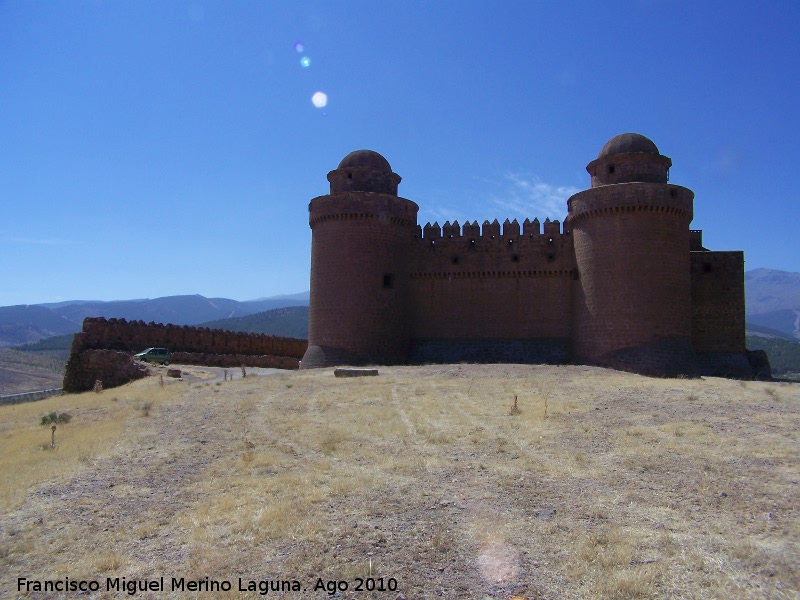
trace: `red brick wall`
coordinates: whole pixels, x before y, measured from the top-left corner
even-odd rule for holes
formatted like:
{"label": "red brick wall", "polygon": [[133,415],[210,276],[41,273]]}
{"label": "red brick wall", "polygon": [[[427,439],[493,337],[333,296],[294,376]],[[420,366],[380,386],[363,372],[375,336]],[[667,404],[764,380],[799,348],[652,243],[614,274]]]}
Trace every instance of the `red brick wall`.
{"label": "red brick wall", "polygon": [[456,225],[446,224],[441,238],[436,226],[426,226],[422,238],[418,240],[410,284],[412,336],[415,340],[438,339],[501,339],[568,338],[571,334],[570,300],[574,261],[571,236],[560,232],[559,223],[546,224],[547,234],[541,233],[538,227],[528,229],[528,234],[520,234],[518,225],[507,223],[501,232],[499,224],[486,222],[481,233],[476,224],[466,224],[462,230]]}
{"label": "red brick wall", "polygon": [[689,234],[692,192],[681,187],[642,183],[630,183],[593,188],[571,197],[569,223],[572,228],[579,279],[576,283],[574,315],[574,343],[577,356],[583,359],[603,362],[604,357],[619,350],[649,344],[660,338],[684,338],[688,341],[691,335],[690,304]]}
{"label": "red brick wall", "polygon": [[672,163],[668,157],[642,153],[623,153],[603,157],[592,162],[586,167],[591,176],[591,187],[595,187],[612,184],[635,182],[668,183],[668,170]]}
{"label": "red brick wall", "polygon": [[408,352],[409,334],[408,311],[408,258],[414,243],[417,207],[413,202],[394,196],[364,192],[338,194],[316,198],[310,204],[310,224],[313,230],[312,245],[310,316],[309,325],[309,345],[349,355],[349,362],[401,362]]}
{"label": "red brick wall", "polygon": [[744,262],[743,253],[739,251],[721,252],[691,252],[692,334],[692,342],[698,353],[741,353],[745,351],[745,317]]}

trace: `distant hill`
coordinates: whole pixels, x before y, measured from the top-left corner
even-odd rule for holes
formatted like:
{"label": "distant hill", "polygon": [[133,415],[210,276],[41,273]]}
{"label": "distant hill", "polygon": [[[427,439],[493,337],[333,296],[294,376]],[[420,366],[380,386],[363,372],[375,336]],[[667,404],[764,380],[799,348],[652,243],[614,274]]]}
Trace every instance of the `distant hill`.
{"label": "distant hill", "polygon": [[0,307],[0,347],[34,343],[39,340],[80,331],[84,317],[123,318],[129,320],[186,325],[195,325],[214,320],[245,316],[273,309],[308,304],[308,292],[300,294],[268,298],[243,302],[222,298],[208,298],[198,295],[174,296],[152,299],[104,302],[94,301],[70,301],[51,304]]}
{"label": "distant hill", "polygon": [[747,322],[746,325],[746,336],[755,336],[769,338],[778,338],[790,341],[798,341],[791,335],[781,331]]}
{"label": "distant hill", "polygon": [[75,334],[70,333],[63,335],[42,339],[35,343],[17,346],[10,349],[20,352],[28,353],[29,355],[47,357],[64,363],[68,360],[73,339]]}
{"label": "distant hill", "polygon": [[749,324],[763,327],[782,332],[794,339],[800,339],[800,273],[796,273],[767,269],[756,269],[745,273],[747,320]]}
{"label": "distant hill", "polygon": [[18,306],[0,307],[0,346],[7,346],[31,343],[43,338],[75,332],[79,330],[71,320],[47,308],[34,305],[20,305]]}
{"label": "distant hill", "polygon": [[309,311],[308,306],[298,306],[275,309],[242,317],[218,320],[200,324],[205,327],[234,331],[266,334],[284,337],[308,339],[308,325]]}

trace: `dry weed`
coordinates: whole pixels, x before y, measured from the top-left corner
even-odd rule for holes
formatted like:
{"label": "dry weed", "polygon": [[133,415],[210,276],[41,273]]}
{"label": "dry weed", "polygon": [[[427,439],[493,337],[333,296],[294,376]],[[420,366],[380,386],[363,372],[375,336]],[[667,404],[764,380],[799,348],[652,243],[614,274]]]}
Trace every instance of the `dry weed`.
{"label": "dry weed", "polygon": [[[144,380],[114,390],[0,408],[0,474],[3,478],[0,562],[6,570],[67,576],[266,578],[298,578],[308,589],[319,578],[394,577],[404,597],[650,598],[793,598],[800,588],[797,570],[799,483],[800,387],[760,383],[744,385],[727,380],[661,380],[587,367],[441,365],[415,368],[381,368],[380,378],[335,380],[329,369],[238,379],[221,386]],[[74,418],[59,428],[56,449],[41,452],[49,433],[37,423],[43,414],[66,409]],[[141,419],[141,406],[157,407],[157,418]],[[520,411],[509,419],[510,398]],[[299,598],[328,597],[308,591]]]}

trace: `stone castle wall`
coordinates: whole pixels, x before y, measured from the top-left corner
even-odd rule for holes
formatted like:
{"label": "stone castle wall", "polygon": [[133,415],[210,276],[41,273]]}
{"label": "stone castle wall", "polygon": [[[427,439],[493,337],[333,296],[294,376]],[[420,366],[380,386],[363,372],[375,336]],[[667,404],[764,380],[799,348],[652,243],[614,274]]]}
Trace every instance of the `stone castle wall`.
{"label": "stone castle wall", "polygon": [[691,253],[692,319],[692,338],[697,353],[731,353],[740,352],[745,346],[745,300],[744,277],[744,257],[742,251],[715,252],[702,251]]}
{"label": "stone castle wall", "polygon": [[245,366],[297,369],[308,344],[306,340],[205,328],[127,321],[123,319],[86,318],[81,333],[75,335],[66,369],[63,387],[66,392],[72,393],[91,390],[96,380],[102,380],[104,387],[113,387],[143,376],[147,370],[131,358],[134,354],[151,347],[165,347],[171,351],[173,363],[231,367]]}
{"label": "stone castle wall", "polygon": [[[569,339],[571,335],[571,298],[575,267],[572,238],[568,230],[562,233],[559,221],[545,221],[543,232],[538,220],[522,224],[506,221],[501,229],[499,222],[484,222],[482,228],[475,222],[462,225],[446,223],[441,229],[437,224],[421,227],[414,249],[409,285],[409,301],[411,313],[411,334],[414,346],[446,340],[529,340],[535,338]],[[466,350],[466,355],[482,355],[488,352],[476,350]]]}
{"label": "stone castle wall", "polygon": [[76,335],[72,350],[85,348],[122,350],[137,353],[149,347],[165,347],[174,352],[183,352],[213,354],[269,355],[301,358],[306,349],[307,341],[303,340],[266,335],[169,324],[144,323],[143,321],[128,321],[124,319],[86,318],[83,324],[82,332]]}

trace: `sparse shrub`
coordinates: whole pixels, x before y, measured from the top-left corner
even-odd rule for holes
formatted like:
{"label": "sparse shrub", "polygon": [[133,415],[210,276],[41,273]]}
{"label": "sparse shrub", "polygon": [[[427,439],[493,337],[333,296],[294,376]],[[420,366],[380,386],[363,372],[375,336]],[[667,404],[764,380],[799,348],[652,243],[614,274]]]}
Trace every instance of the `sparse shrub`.
{"label": "sparse shrub", "polygon": [[142,404],[141,404],[139,408],[140,412],[141,412],[141,416],[146,417],[148,417],[152,408],[152,403],[150,402],[146,402]]}
{"label": "sparse shrub", "polygon": [[517,415],[521,414],[521,411],[518,406],[518,399],[517,395],[514,395],[514,399],[513,404],[510,411],[510,415],[514,416]]}
{"label": "sparse shrub", "polygon": [[68,423],[72,419],[71,415],[65,412],[60,413],[60,414],[54,411],[42,417],[40,424],[44,426],[52,424],[64,424]]}

